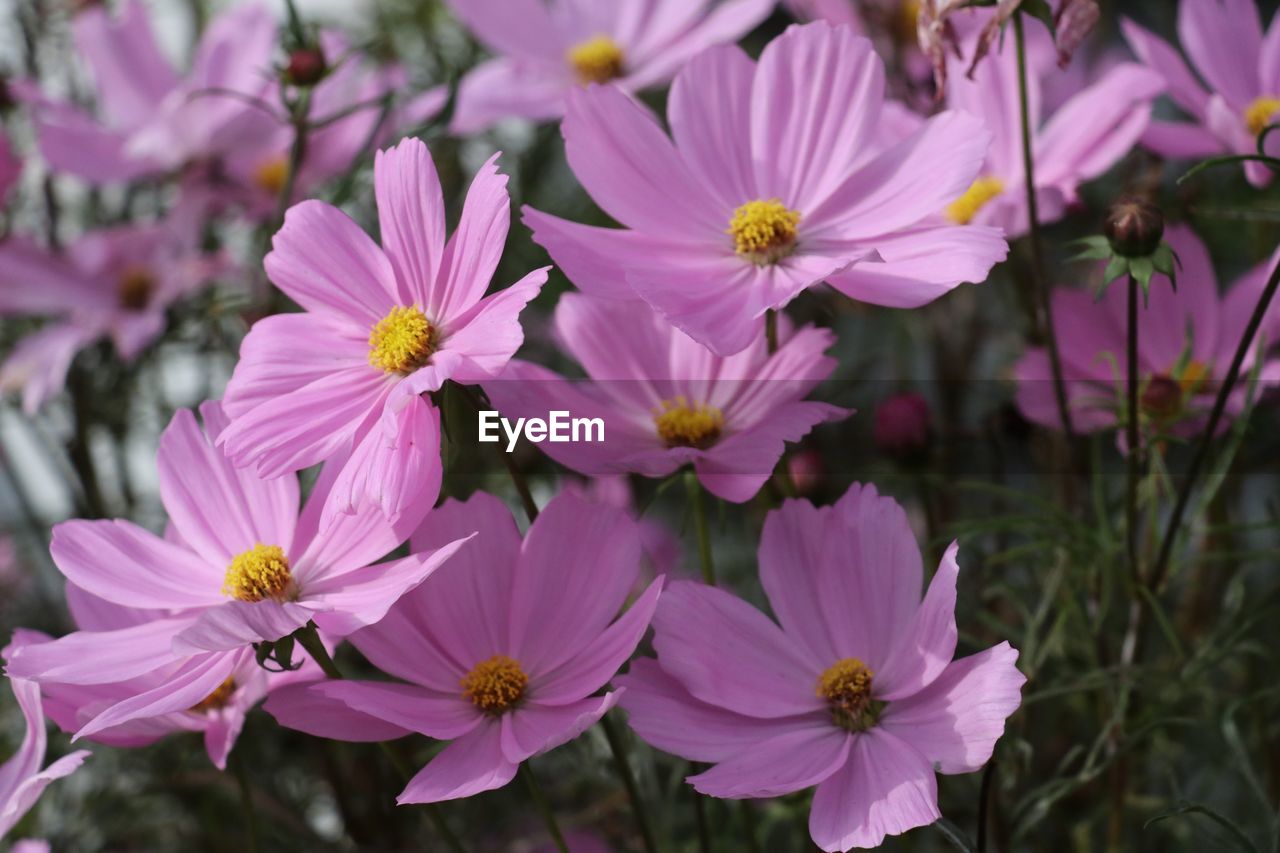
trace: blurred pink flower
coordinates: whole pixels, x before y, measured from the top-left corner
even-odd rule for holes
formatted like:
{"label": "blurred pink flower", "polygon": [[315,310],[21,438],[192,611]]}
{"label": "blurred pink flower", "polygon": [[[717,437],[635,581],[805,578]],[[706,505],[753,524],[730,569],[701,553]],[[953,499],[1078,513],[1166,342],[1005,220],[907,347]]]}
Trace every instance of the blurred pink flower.
{"label": "blurred pink flower", "polygon": [[510,116],[543,121],[563,115],[567,94],[586,84],[611,82],[629,92],[665,83],[692,55],[709,46],[737,40],[767,17],[777,0],[618,0],[606,3],[559,0],[450,0],[449,5],[484,45],[498,56],[471,70],[460,84],[452,129],[455,134],[474,133]]}
{"label": "blurred pink flower", "polygon": [[0,243],[0,315],[25,314],[48,316],[50,322],[20,342],[0,369],[0,389],[22,391],[24,409],[30,414],[61,389],[70,363],[79,350],[103,337],[110,337],[121,360],[131,361],[164,331],[167,307],[201,287],[228,267],[226,257],[201,252],[195,234],[174,224],[121,226],[89,232],[60,255],[18,235]]}
{"label": "blurred pink flower", "polygon": [[687,779],[700,793],[731,799],[776,797],[816,786],[808,825],[813,841],[825,851],[878,846],[885,838],[938,819],[935,773],[975,772],[988,760],[1010,714],[1018,707],[1024,678],[1015,665],[1017,652],[1006,643],[955,661],[956,544],[949,547],[922,601],[922,559],[901,506],[857,483],[834,507],[816,508],[805,501],[789,500],[767,517],[759,552],[761,579],[778,624],[727,591],[694,582],[675,582],[665,590],[654,618],[656,661],[641,658],[619,682],[632,728],[654,747],[715,766]]}
{"label": "blurred pink flower", "polygon": [[762,336],[762,315],[789,302],[804,290],[825,281],[853,299],[897,307],[918,307],[966,281],[982,281],[1008,248],[996,229],[968,230],[934,220],[938,211],[978,177],[990,138],[976,118],[951,111],[935,116],[907,138],[885,144],[882,123],[884,71],[869,42],[842,28],[821,22],[792,27],[766,47],[758,64],[733,45],[710,49],[688,63],[677,77],[667,106],[674,144],[649,112],[615,88],[595,87],[573,93],[563,127],[569,164],[592,197],[625,229],[581,226],[526,207],[525,222],[575,284],[597,295],[645,299],[670,322],[720,355],[732,355]]}
{"label": "blurred pink flower", "polygon": [[35,683],[10,676],[10,684],[26,723],[26,733],[16,753],[0,766],[0,838],[4,837],[28,812],[51,782],[68,775],[78,768],[89,755],[89,751],[79,750],[62,757],[41,771],[46,752],[47,738],[40,689]]}
{"label": "blurred pink flower", "polygon": [[402,804],[458,799],[507,785],[521,762],[571,740],[592,725],[616,703],[618,691],[594,696],[629,658],[645,632],[656,605],[663,579],[657,578],[623,615],[618,616],[639,573],[641,553],[637,528],[624,512],[563,494],[550,501],[522,539],[508,509],[494,496],[479,492],[465,502],[450,501],[432,514],[412,540],[414,548],[433,548],[478,529],[477,540],[424,585],[397,603],[383,620],[349,638],[374,665],[407,683],[334,681],[276,691],[265,706],[282,724],[321,736],[346,740],[382,739],[416,733],[451,742],[414,777],[397,799]]}
{"label": "blurred pink flower", "polygon": [[[1280,256],[1251,270],[1221,297],[1210,257],[1200,239],[1185,225],[1168,228],[1166,238],[1181,262],[1175,292],[1163,276],[1153,279],[1148,306],[1139,310],[1139,359],[1142,417],[1156,428],[1178,435],[1194,435],[1203,425],[1272,267]],[[1055,289],[1053,312],[1073,426],[1084,433],[1118,426],[1126,398],[1127,294],[1123,282],[1116,281],[1099,301],[1085,290]],[[1047,353],[1039,347],[1029,349],[1015,367],[1018,406],[1025,418],[1054,429],[1061,426]],[[1273,350],[1280,337],[1280,306],[1273,305],[1258,333],[1265,352]],[[1242,368],[1243,379],[1257,366],[1263,383],[1280,381],[1280,361],[1268,358],[1258,367],[1252,346]],[[1235,416],[1245,407],[1248,383],[1242,382],[1228,400],[1226,415]]]}
{"label": "blurred pink flower", "polygon": [[[300,514],[298,482],[292,475],[267,481],[234,466],[216,449],[212,439],[226,424],[215,402],[201,407],[205,428],[202,432],[190,411],[180,411],[162,435],[158,455],[160,493],[175,534],[163,539],[125,520],[71,521],[55,526],[51,550],[55,563],[71,583],[112,604],[144,612],[145,621],[123,628],[80,631],[51,642],[17,648],[9,662],[9,672],[35,680],[80,685],[104,685],[163,675],[137,682],[144,690],[112,704],[94,707],[95,716],[77,730],[81,738],[136,720],[152,720],[198,706],[254,657],[252,643],[281,639],[313,620],[328,636],[341,637],[380,619],[397,598],[420,583],[464,543],[461,539],[399,559],[373,564],[399,546],[434,503],[440,478],[419,485],[421,497],[392,525],[376,507],[353,515],[338,513],[327,527],[321,523],[325,505],[331,498],[340,464],[327,466]],[[434,412],[429,419],[433,452],[439,452]]]}
{"label": "blurred pink flower", "polygon": [[893,395],[882,400],[875,410],[873,421],[873,440],[880,450],[895,456],[910,457],[920,453],[928,447],[932,429],[932,411],[924,395],[914,392],[906,392]]}
{"label": "blurred pink flower", "polygon": [[[1265,38],[1256,0],[1182,0],[1178,9],[1177,31],[1191,66],[1174,47],[1130,20],[1121,20],[1122,31],[1131,48],[1144,63],[1164,78],[1171,101],[1192,118],[1192,122],[1153,120],[1142,139],[1144,145],[1162,156],[1180,159],[1201,159],[1221,154],[1254,154],[1257,149],[1256,139],[1265,127],[1280,120],[1280,16],[1274,18]],[[1245,173],[1251,183],[1260,187],[1271,180],[1272,172],[1260,163],[1245,163]],[[1270,156],[1280,156],[1280,140],[1273,134],[1266,148]]]}
{"label": "blurred pink flower", "polygon": [[432,410],[418,395],[439,389],[448,378],[471,384],[498,373],[524,340],[518,315],[546,281],[546,267],[491,296],[483,297],[504,249],[510,218],[506,181],[490,157],[473,180],[456,232],[446,244],[444,202],[432,158],[422,141],[410,138],[379,154],[375,163],[375,189],[382,235],[381,248],[343,212],[321,201],[306,201],[291,208],[264,264],[270,279],[307,312],[271,316],[253,325],[223,401],[232,423],[218,440],[238,466],[251,466],[267,477],[316,465],[353,440],[357,446],[338,489],[348,497],[341,511],[350,511],[372,500],[391,518],[403,510],[409,489],[424,476],[440,477]]}
{"label": "blurred pink flower", "polygon": [[734,503],[749,500],[772,473],[788,441],[797,441],[818,424],[848,416],[848,410],[803,398],[834,369],[835,361],[822,354],[835,341],[829,331],[808,327],[784,336],[777,352],[770,357],[763,336],[735,355],[722,359],[673,327],[642,304],[565,293],[556,309],[556,332],[564,348],[585,368],[591,382],[574,382],[536,364],[514,360],[499,379],[483,383],[487,395],[504,417],[546,417],[551,410],[568,411],[576,418],[600,418],[604,424],[604,441],[545,442],[538,446],[559,463],[590,476],[628,472],[662,478],[690,464],[707,490]]}
{"label": "blurred pink flower", "polygon": [[583,482],[570,479],[562,485],[562,491],[576,495],[588,502],[597,503],[626,511],[636,522],[640,533],[646,568],[638,582],[644,584],[654,577],[660,575],[671,575],[679,571],[683,549],[679,537],[664,523],[642,513],[635,504],[629,479],[625,474],[594,476]]}

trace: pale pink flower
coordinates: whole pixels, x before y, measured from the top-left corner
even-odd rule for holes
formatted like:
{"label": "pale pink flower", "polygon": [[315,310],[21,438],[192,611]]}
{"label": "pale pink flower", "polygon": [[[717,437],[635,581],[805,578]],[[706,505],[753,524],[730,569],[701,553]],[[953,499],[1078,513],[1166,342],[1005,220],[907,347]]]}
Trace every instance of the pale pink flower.
{"label": "pale pink flower", "polygon": [[694,582],[675,582],[665,590],[654,618],[656,661],[640,659],[619,682],[632,728],[652,746],[713,767],[687,779],[700,793],[731,799],[777,797],[816,786],[808,825],[813,841],[825,851],[878,846],[885,838],[938,819],[935,773],[971,773],[987,762],[1010,714],[1018,707],[1024,678],[1014,665],[1018,654],[1006,642],[956,661],[956,544],[949,547],[922,601],[922,559],[901,506],[857,483],[834,507],[817,508],[804,501],[790,500],[767,517],[759,552],[761,580],[777,623],[727,591]]}

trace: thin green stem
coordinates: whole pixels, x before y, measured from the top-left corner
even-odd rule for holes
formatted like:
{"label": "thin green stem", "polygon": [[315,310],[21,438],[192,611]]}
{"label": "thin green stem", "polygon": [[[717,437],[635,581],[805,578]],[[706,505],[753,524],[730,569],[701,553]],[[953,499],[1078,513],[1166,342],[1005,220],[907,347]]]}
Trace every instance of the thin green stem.
{"label": "thin green stem", "polygon": [[229,761],[236,779],[241,801],[246,835],[246,844],[248,853],[256,853],[259,847],[257,821],[254,807],[250,782],[245,764],[242,757],[234,751],[229,757]]}
{"label": "thin green stem", "polygon": [[775,354],[778,348],[777,312],[773,309],[766,310],[765,321],[765,327],[767,350],[770,355]]}
{"label": "thin green stem", "polygon": [[600,721],[616,763],[618,772],[627,791],[642,839],[644,848],[649,853],[656,853],[657,847],[650,823],[631,768],[622,733],[611,717],[607,714]]}
{"label": "thin green stem", "polygon": [[685,472],[686,487],[693,514],[695,530],[697,535],[701,568],[704,582],[711,586],[716,586],[716,581],[707,515],[701,485],[697,478],[696,472],[691,469]]}
{"label": "thin green stem", "polygon": [[568,853],[568,848],[554,814],[541,789],[536,778],[527,761],[520,764],[518,772],[525,782],[531,797],[560,853]]}
{"label": "thin green stem", "polygon": [[1137,595],[1141,577],[1138,552],[1138,486],[1140,474],[1141,452],[1139,435],[1138,354],[1138,281],[1131,274],[1128,279],[1127,336],[1127,407],[1126,430],[1127,455],[1126,526],[1126,548],[1130,575],[1133,586],[1133,594]]}

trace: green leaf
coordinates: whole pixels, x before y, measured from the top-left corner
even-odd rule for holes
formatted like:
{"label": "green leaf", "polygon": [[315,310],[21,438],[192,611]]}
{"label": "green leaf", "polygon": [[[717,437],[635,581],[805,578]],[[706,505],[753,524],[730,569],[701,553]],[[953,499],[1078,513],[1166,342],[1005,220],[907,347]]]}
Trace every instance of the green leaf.
{"label": "green leaf", "polygon": [[1109,243],[1105,237],[1099,235],[1070,242],[1069,246],[1080,249],[1079,253],[1073,256],[1070,260],[1100,260],[1108,258],[1113,254]]}
{"label": "green leaf", "polygon": [[1104,272],[1103,280],[1095,292],[1095,299],[1101,299],[1110,285],[1130,272],[1130,259],[1117,255],[1113,255]]}
{"label": "green leaf", "polygon": [[1149,297],[1151,279],[1154,272],[1154,266],[1150,256],[1131,258],[1129,262],[1129,274],[1142,286],[1144,303],[1145,308]]}

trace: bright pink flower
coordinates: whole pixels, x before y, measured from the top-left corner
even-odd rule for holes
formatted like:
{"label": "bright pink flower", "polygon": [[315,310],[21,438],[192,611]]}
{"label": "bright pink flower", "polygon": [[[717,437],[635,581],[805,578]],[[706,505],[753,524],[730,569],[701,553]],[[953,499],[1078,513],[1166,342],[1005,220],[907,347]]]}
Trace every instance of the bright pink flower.
{"label": "bright pink flower", "polygon": [[[55,641],[19,648],[10,659],[9,672],[41,681],[83,685],[115,684],[162,671],[155,685],[143,680],[144,691],[102,708],[77,733],[82,738],[134,720],[148,720],[188,710],[204,701],[254,657],[251,643],[278,640],[313,620],[324,633],[337,638],[380,619],[395,600],[424,580],[462,545],[465,537],[401,559],[373,564],[400,545],[435,501],[440,477],[416,485],[422,491],[396,523],[390,523],[376,507],[355,514],[333,513],[331,523],[321,524],[339,478],[340,463],[326,466],[301,513],[297,478],[290,476],[267,480],[231,465],[211,440],[226,424],[216,403],[203,405],[204,432],[190,411],[180,411],[162,436],[158,456],[161,499],[169,515],[174,535],[163,539],[127,521],[70,521],[54,527],[51,550],[54,561],[70,582],[108,603],[145,612],[145,622],[109,630],[83,630]],[[432,410],[422,417],[429,424],[428,445],[438,454],[438,418]]]}
{"label": "bright pink flower", "polygon": [[819,423],[848,416],[848,410],[803,398],[834,369],[835,361],[822,354],[835,341],[829,332],[807,326],[784,339],[772,357],[762,336],[736,355],[721,358],[674,328],[642,304],[565,293],[556,310],[556,331],[561,343],[587,371],[591,383],[572,382],[539,365],[515,360],[500,379],[483,383],[488,396],[505,418],[547,417],[549,411],[567,411],[575,418],[599,418],[603,423],[603,441],[544,442],[538,446],[559,463],[590,476],[631,472],[662,478],[690,464],[708,490],[728,501],[748,501],[773,472],[787,442],[798,441]]}
{"label": "bright pink flower", "polygon": [[933,117],[909,137],[886,144],[882,118],[884,71],[869,42],[844,29],[820,22],[791,28],[765,48],[758,64],[733,45],[707,50],[684,67],[674,83],[667,110],[674,143],[645,108],[611,86],[573,92],[563,129],[570,166],[592,197],[625,229],[581,226],[526,207],[525,221],[569,277],[582,289],[599,295],[643,298],[687,334],[724,356],[738,352],[762,335],[762,316],[824,280],[854,299],[898,307],[921,306],[965,281],[982,281],[1008,248],[996,229],[966,230],[936,220],[936,213],[977,178],[991,138],[974,117],[952,112]]}
{"label": "bright pink flower", "polygon": [[316,200],[291,207],[264,263],[271,280],[307,311],[269,317],[256,323],[242,344],[241,359],[227,388],[224,405],[233,422],[218,440],[238,466],[253,466],[265,477],[316,465],[355,440],[358,444],[339,487],[348,497],[346,511],[374,500],[392,517],[403,509],[408,489],[425,475],[440,477],[438,451],[421,440],[427,435],[427,405],[408,405],[422,393],[439,389],[448,378],[471,384],[499,373],[524,340],[518,315],[546,281],[546,267],[487,297],[483,296],[501,256],[509,225],[509,196],[493,157],[481,168],[470,188],[456,233],[445,242],[445,210],[437,174],[425,144],[410,138],[379,154],[375,162],[375,189],[382,235],[381,248],[338,208]]}
{"label": "bright pink flower", "polygon": [[[1272,267],[1280,256],[1252,269],[1221,297],[1208,249],[1186,225],[1168,228],[1166,238],[1181,262],[1176,293],[1162,275],[1153,279],[1147,307],[1139,307],[1139,363],[1142,420],[1159,430],[1181,435],[1195,434],[1202,427]],[[1073,427],[1085,433],[1115,427],[1127,401],[1127,292],[1123,281],[1115,281],[1099,301],[1087,290],[1055,289],[1053,313]],[[1014,369],[1018,384],[1017,404],[1024,416],[1038,424],[1061,427],[1047,352],[1039,347],[1029,349]],[[1280,304],[1273,304],[1258,333],[1266,353],[1280,341]],[[1242,367],[1242,380],[1257,366],[1262,383],[1280,381],[1280,361],[1267,359],[1258,367],[1252,346]],[[1247,382],[1242,382],[1228,400],[1226,415],[1238,415],[1247,401]]]}
{"label": "bright pink flower", "polygon": [[[1256,0],[1182,0],[1178,9],[1177,31],[1190,66],[1172,45],[1129,20],[1121,20],[1122,33],[1137,56],[1167,82],[1169,98],[1193,121],[1153,120],[1142,139],[1144,145],[1163,156],[1180,159],[1200,159],[1221,154],[1256,154],[1258,134],[1280,116],[1280,17],[1274,18],[1265,38]],[[1270,181],[1272,172],[1260,163],[1246,163],[1245,172],[1251,183],[1260,187]],[[1271,156],[1280,156],[1280,140],[1273,135],[1266,146]]]}
{"label": "bright pink flower", "polygon": [[629,92],[665,83],[692,55],[709,46],[738,40],[770,14],[777,0],[620,0],[608,3],[587,3],[571,0],[449,0],[456,14],[497,57],[478,66],[461,81],[452,128],[456,134],[474,133],[510,116],[543,121],[562,116],[569,93],[585,84],[610,82]]}
{"label": "bright pink flower", "polygon": [[40,689],[35,683],[10,676],[10,684],[26,722],[26,733],[16,753],[0,766],[0,838],[7,834],[27,813],[50,783],[71,773],[79,767],[90,753],[84,750],[75,751],[59,759],[41,771],[46,751],[47,739]]}
{"label": "bright pink flower", "polygon": [[656,661],[638,659],[618,682],[626,687],[621,702],[635,731],[652,746],[714,767],[687,780],[701,793],[731,799],[776,797],[816,786],[809,823],[812,840],[826,851],[878,846],[885,838],[938,819],[935,773],[967,773],[987,762],[1010,714],[1018,707],[1023,676],[1015,667],[1017,652],[1006,643],[955,661],[956,544],[949,547],[922,601],[922,559],[901,506],[857,483],[834,507],[817,508],[804,501],[790,500],[767,516],[759,552],[761,580],[778,624],[729,592],[694,582],[675,582],[664,592],[654,620]]}
{"label": "bright pink flower", "polygon": [[[1036,30],[1027,37],[1031,120],[1038,212],[1042,224],[1062,219],[1069,205],[1076,203],[1080,185],[1105,173],[1132,149],[1149,121],[1152,100],[1164,89],[1159,76],[1135,63],[1119,63],[1057,106],[1051,116],[1046,114],[1044,90],[1061,71],[1056,67],[1053,43],[1044,31]],[[961,194],[955,194],[942,209],[945,218],[956,224],[973,223],[1001,227],[1010,238],[1025,234],[1028,228],[1015,45],[1010,37],[979,65],[971,78],[965,75],[966,58],[951,57],[952,73],[948,94],[948,106],[980,117],[995,136],[986,160],[976,180]]]}
{"label": "bright pink flower", "polygon": [[452,500],[430,515],[412,541],[414,548],[432,548],[478,529],[477,540],[417,590],[398,602],[382,621],[351,636],[351,641],[372,663],[403,682],[334,681],[276,692],[265,706],[282,724],[321,736],[347,740],[382,739],[416,732],[451,742],[412,779],[397,800],[402,804],[456,799],[507,785],[522,761],[567,742],[591,726],[615,704],[619,691],[596,695],[634,651],[652,618],[663,580],[659,578],[618,618],[641,566],[640,540],[635,523],[623,512],[563,494],[549,502],[522,540],[508,509],[494,496],[479,492],[463,504]]}
{"label": "bright pink flower", "polygon": [[33,314],[51,317],[48,324],[21,341],[0,370],[0,386],[6,390],[22,389],[24,409],[31,413],[62,388],[68,368],[77,351],[103,337],[110,337],[121,359],[131,361],[165,329],[165,311],[173,302],[190,294],[229,266],[223,256],[201,253],[194,234],[169,224],[119,227],[91,232],[78,240],[63,255],[55,253],[19,236],[0,243],[0,314]]}

